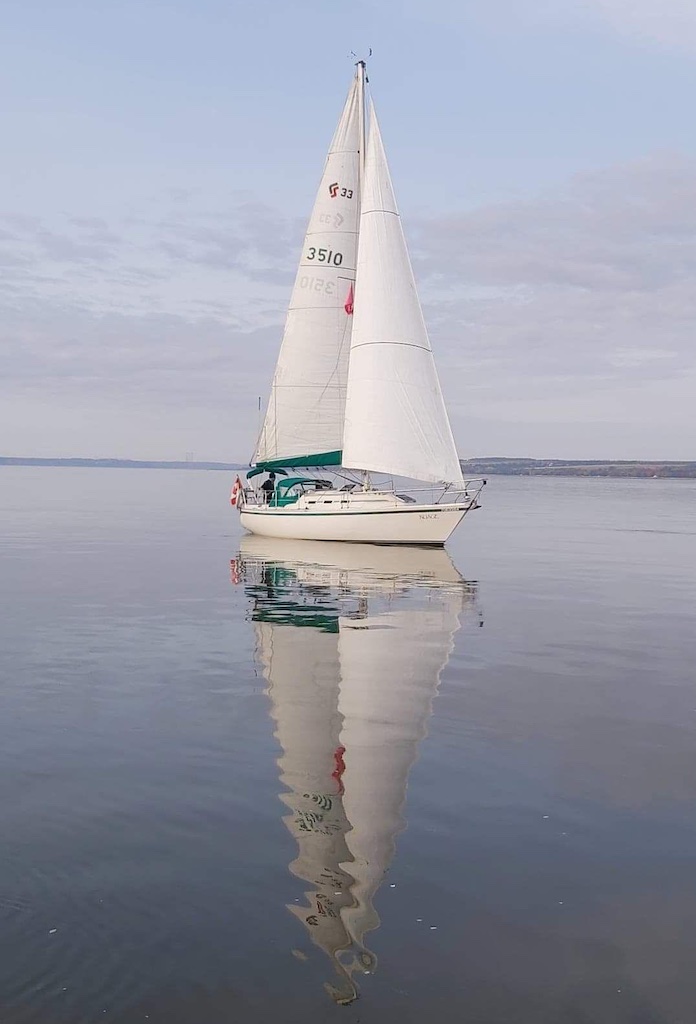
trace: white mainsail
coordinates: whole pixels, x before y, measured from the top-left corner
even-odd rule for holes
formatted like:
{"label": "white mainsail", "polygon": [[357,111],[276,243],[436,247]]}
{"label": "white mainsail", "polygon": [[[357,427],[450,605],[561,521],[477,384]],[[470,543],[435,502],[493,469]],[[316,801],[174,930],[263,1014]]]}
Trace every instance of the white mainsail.
{"label": "white mainsail", "polygon": [[362,75],[358,72],[351,87],[329,151],[304,242],[267,409],[254,458],[254,463],[315,464],[339,464],[343,433],[346,385],[352,320],[351,309],[355,274],[359,212],[360,169],[359,165],[364,116]]}
{"label": "white mainsail", "polygon": [[438,483],[463,484],[462,473],[420,305],[377,120],[372,106],[362,188],[354,314],[346,401],[343,446],[343,465],[354,469],[367,470]]}

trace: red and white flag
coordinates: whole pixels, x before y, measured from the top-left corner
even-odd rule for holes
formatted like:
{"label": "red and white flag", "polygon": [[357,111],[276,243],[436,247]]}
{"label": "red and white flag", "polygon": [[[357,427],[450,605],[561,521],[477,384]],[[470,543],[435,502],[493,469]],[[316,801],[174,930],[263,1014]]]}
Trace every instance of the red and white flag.
{"label": "red and white flag", "polygon": [[239,476],[237,476],[230,495],[230,502],[233,507],[240,505],[243,499],[243,493],[242,484]]}
{"label": "red and white flag", "polygon": [[347,315],[353,315],[354,295],[353,286],[351,282],[349,291],[344,307],[345,311]]}

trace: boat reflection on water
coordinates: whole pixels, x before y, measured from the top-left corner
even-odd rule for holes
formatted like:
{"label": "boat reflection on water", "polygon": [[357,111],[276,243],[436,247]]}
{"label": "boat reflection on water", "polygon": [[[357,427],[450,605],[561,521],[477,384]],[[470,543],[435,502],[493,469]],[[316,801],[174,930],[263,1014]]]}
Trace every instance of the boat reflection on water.
{"label": "boat reflection on water", "polygon": [[350,1003],[359,995],[354,975],[374,972],[377,963],[364,938],[380,924],[373,900],[394,856],[396,836],[406,826],[402,815],[408,776],[429,718],[441,675],[464,617],[473,625],[482,625],[476,599],[476,585],[463,580],[444,549],[413,549],[280,540],[252,536],[243,538],[239,555],[232,563],[232,580],[242,583],[251,600],[257,654],[268,688],[276,735],[282,751],[278,761],[283,792],[279,796],[289,810],[282,820],[297,842],[298,855],[290,865],[291,873],[309,884],[305,905],[290,904],[288,909],[304,924],[313,942],[331,958],[339,978],[325,986],[338,1003]]}

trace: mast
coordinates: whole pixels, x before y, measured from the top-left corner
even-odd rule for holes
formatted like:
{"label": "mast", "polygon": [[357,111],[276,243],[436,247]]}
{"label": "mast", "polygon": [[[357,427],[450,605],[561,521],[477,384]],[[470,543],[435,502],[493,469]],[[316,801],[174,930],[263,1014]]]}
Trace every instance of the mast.
{"label": "mast", "polygon": [[362,185],[364,176],[366,141],[367,134],[366,129],[366,109],[365,86],[367,80],[366,71],[366,63],[363,59],[357,62],[358,95],[359,111],[359,174],[360,194],[362,194]]}
{"label": "mast", "polygon": [[[365,60],[359,60],[357,66],[359,114],[359,181],[360,209],[361,211],[365,166],[365,157],[367,141],[366,110],[366,102],[365,87],[367,79]],[[362,477],[362,490],[367,491],[371,489],[371,482],[368,470],[363,470]]]}

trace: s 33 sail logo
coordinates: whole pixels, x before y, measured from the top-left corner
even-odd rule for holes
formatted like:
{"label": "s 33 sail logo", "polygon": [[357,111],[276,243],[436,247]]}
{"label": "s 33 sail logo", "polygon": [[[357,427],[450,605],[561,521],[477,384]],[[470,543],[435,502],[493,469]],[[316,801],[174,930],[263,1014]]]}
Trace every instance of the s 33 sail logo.
{"label": "s 33 sail logo", "polygon": [[353,190],[341,186],[337,181],[328,186],[330,197],[335,198],[340,195],[342,197],[352,199],[353,195]]}

